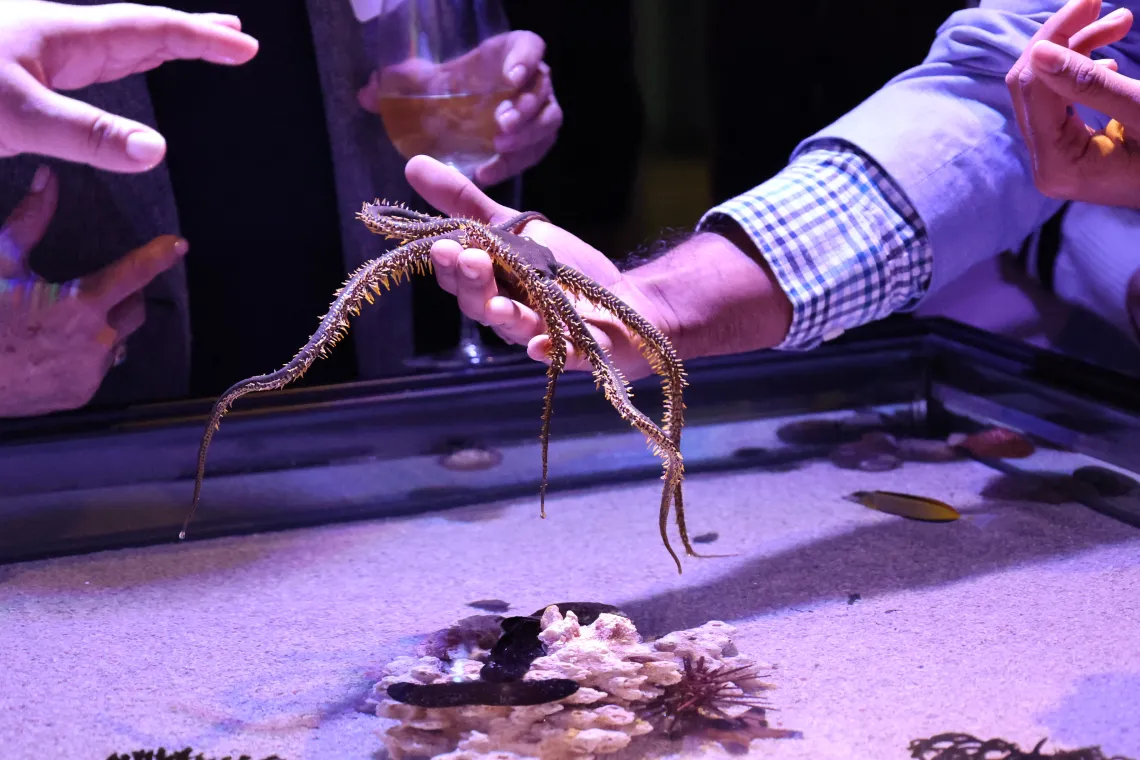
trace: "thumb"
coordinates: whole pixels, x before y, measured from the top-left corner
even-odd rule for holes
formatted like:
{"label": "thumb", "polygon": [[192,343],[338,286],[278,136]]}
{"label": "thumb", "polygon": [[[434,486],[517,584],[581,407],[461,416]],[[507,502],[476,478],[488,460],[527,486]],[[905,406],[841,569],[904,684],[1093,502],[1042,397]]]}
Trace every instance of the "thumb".
{"label": "thumb", "polygon": [[1099,65],[1091,59],[1057,44],[1044,40],[1036,43],[1031,51],[1030,64],[1040,81],[1058,95],[1072,102],[1081,104],[1125,124],[1140,125],[1140,82],[1120,74],[1107,65]]}
{"label": "thumb", "polygon": [[94,106],[50,90],[21,69],[13,75],[15,85],[23,90],[22,117],[10,127],[14,134],[5,141],[22,152],[41,154],[69,161],[86,164],[102,170],[126,173],[147,171],[155,167],[165,155],[166,145],[164,138],[148,126],[104,111]]}
{"label": "thumb", "polygon": [[480,190],[473,182],[457,170],[430,157],[423,155],[418,155],[410,159],[405,170],[406,177],[413,189],[427,202],[448,216],[469,218],[492,224],[500,223],[515,215],[516,211],[497,203]]}
{"label": "thumb", "polygon": [[0,279],[15,279],[29,277],[32,273],[27,263],[30,252],[41,240],[55,213],[58,199],[58,182],[48,166],[41,164],[33,177],[29,191],[5,221],[0,231]]}

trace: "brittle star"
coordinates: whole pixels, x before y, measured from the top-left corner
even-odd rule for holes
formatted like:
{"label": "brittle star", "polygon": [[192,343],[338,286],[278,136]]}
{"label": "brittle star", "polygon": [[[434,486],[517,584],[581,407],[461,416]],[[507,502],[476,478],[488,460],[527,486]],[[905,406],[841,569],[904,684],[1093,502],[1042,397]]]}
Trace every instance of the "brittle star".
{"label": "brittle star", "polygon": [[[565,368],[568,341],[591,365],[595,381],[624,420],[645,435],[654,453],[663,459],[664,483],[659,512],[659,531],[665,546],[681,573],[681,563],[667,536],[669,510],[674,505],[681,540],[688,556],[706,558],[692,549],[686,527],[682,495],[683,465],[680,446],[684,407],[681,390],[686,384],[683,367],[669,340],[654,326],[609,291],[584,274],[557,261],[549,249],[518,233],[532,220],[549,221],[539,212],[522,212],[495,226],[464,218],[432,216],[378,200],[368,204],[355,216],[373,232],[401,242],[400,246],[358,268],[341,287],[312,337],[286,365],[274,372],[240,381],[222,393],[212,409],[200,449],[191,511],[179,536],[182,540],[199,504],[208,446],[224,414],[236,399],[248,393],[279,389],[298,379],[316,359],[326,357],[333,346],[347,334],[350,316],[358,315],[364,301],[370,303],[385,290],[413,271],[424,276],[432,270],[430,251],[436,242],[449,239],[487,252],[496,266],[496,276],[507,280],[543,319],[550,337],[548,378],[542,417],[542,483],[540,489],[540,512],[545,517],[550,422],[557,379]],[[609,312],[631,331],[641,352],[655,373],[661,376],[664,395],[664,416],[660,427],[632,404],[627,380],[591,334],[569,296],[578,296]]]}

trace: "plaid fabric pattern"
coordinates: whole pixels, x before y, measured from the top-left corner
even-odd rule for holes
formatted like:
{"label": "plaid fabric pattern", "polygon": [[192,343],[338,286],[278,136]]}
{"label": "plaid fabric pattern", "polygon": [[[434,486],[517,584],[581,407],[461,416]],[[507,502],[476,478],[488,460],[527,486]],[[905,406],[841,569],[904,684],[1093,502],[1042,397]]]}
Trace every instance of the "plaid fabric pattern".
{"label": "plaid fabric pattern", "polygon": [[873,160],[844,141],[817,141],[772,179],[711,209],[700,219],[699,228],[719,217],[729,217],[744,229],[766,259],[794,308],[790,331],[778,349],[805,350],[837,337],[847,330],[897,312],[913,309],[929,286],[934,263],[925,227],[905,196]]}

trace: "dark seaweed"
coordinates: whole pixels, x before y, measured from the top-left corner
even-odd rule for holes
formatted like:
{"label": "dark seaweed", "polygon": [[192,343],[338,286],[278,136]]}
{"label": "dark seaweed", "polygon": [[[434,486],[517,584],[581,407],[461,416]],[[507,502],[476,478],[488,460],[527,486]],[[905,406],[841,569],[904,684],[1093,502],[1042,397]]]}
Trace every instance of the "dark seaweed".
{"label": "dark seaweed", "polygon": [[852,593],[848,595],[848,602],[847,600],[848,605],[853,605],[856,601],[860,601],[862,599],[861,594],[857,593]]}
{"label": "dark seaweed", "polygon": [[403,682],[392,684],[387,689],[387,695],[396,701],[422,707],[457,707],[470,705],[517,706],[535,705],[555,701],[572,695],[579,689],[579,685],[571,679],[547,679],[543,680],[502,682],[474,681],[428,684],[418,684]]}
{"label": "dark seaweed", "polygon": [[[488,705],[519,705],[538,704],[563,698],[575,692],[579,686],[569,679],[550,679],[539,681],[522,681],[533,661],[547,652],[539,636],[541,629],[541,617],[550,604],[530,615],[498,618],[500,633],[494,642],[486,642],[491,649],[480,671],[480,681],[450,682],[426,685],[398,683],[388,688],[388,695],[397,701],[428,707],[452,707],[477,704]],[[476,630],[483,634],[487,616],[475,616],[461,621],[461,625],[439,631],[429,637],[429,652],[444,651],[457,643],[464,635]],[[573,611],[583,625],[591,625],[603,612],[626,616],[613,605],[590,602],[568,602],[556,604],[562,614]]]}
{"label": "dark seaweed", "polygon": [[[213,760],[200,753],[192,755],[192,751],[189,747],[176,752],[168,753],[163,747],[156,750],[143,750],[135,751],[129,754],[112,754],[106,760]],[[236,758],[228,755],[216,760],[254,760],[251,756],[244,754]],[[283,760],[275,754],[261,760]]]}
{"label": "dark seaweed", "polygon": [[[480,676],[484,681],[505,682],[521,680],[534,660],[547,652],[538,637],[541,630],[541,617],[549,605],[527,616],[516,616],[504,618],[501,623],[502,634],[492,649],[487,662],[481,670]],[[563,615],[573,611],[582,626],[592,624],[603,613],[615,614],[625,616],[618,608],[608,604],[591,602],[563,602],[555,605]]]}
{"label": "dark seaweed", "polygon": [[693,537],[692,540],[693,543],[701,543],[701,544],[714,542],[719,538],[719,534],[716,532],[706,532]]}
{"label": "dark seaweed", "polygon": [[502,683],[521,680],[526,673],[534,659],[543,656],[546,652],[543,643],[537,638],[541,630],[541,624],[538,618],[530,616],[506,617],[501,624],[503,633],[492,649],[486,662],[480,672],[480,678],[485,681]]}
{"label": "dark seaweed", "polygon": [[1041,748],[1047,740],[1043,739],[1029,752],[1022,750],[1015,744],[999,738],[983,741],[969,734],[945,733],[926,739],[914,739],[909,746],[911,757],[920,760],[1038,760],[1044,758],[1055,758],[1059,760],[1131,760],[1122,756],[1108,757],[1096,746],[1067,751],[1063,750],[1048,754],[1042,753]]}
{"label": "dark seaweed", "polygon": [[497,599],[487,599],[468,602],[467,606],[493,613],[505,612],[510,608],[510,604],[505,601]]}

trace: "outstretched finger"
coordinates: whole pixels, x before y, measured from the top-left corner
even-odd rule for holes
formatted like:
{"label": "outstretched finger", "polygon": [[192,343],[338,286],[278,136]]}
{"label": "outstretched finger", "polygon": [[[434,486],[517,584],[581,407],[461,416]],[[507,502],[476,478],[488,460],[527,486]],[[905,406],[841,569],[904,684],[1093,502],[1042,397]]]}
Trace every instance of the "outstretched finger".
{"label": "outstretched finger", "polygon": [[146,171],[157,165],[165,155],[166,145],[164,138],[150,127],[48,89],[21,67],[11,73],[10,84],[21,91],[16,95],[19,99],[20,120],[7,126],[9,132],[5,137],[5,143],[19,152],[45,155],[68,161],[86,164],[102,170],[127,173]]}
{"label": "outstretched finger", "polygon": [[58,199],[58,182],[48,166],[43,165],[38,168],[33,177],[29,191],[8,217],[0,231],[0,278],[11,279],[27,277],[32,274],[27,262],[31,250],[40,242],[56,211]]}
{"label": "outstretched finger", "polygon": [[1071,36],[1068,42],[1068,48],[1084,56],[1090,56],[1093,51],[1099,48],[1116,43],[1124,38],[1131,27],[1133,19],[1131,11],[1126,8],[1120,8],[1095,21]]}
{"label": "outstretched finger", "polygon": [[1058,41],[1063,40],[1067,45],[1071,38],[1078,34],[1084,29],[1096,23],[1101,9],[1101,0],[1071,0],[1043,23],[1033,38],[1033,42],[1044,39]]}
{"label": "outstretched finger", "polygon": [[67,11],[67,23],[49,31],[45,41],[53,52],[56,46],[65,51],[97,46],[114,51],[113,64],[101,67],[92,72],[68,65],[70,56],[57,53],[46,58],[57,65],[46,67],[47,82],[51,87],[70,89],[146,71],[170,60],[200,60],[221,65],[240,65],[252,59],[258,51],[259,43],[255,38],[240,31],[240,19],[220,14],[193,14],[164,7],[121,3],[72,8]]}
{"label": "outstretched finger", "polygon": [[110,265],[81,281],[80,289],[100,310],[107,312],[133,294],[141,291],[158,276],[175,265],[188,250],[188,244],[184,239],[171,235],[164,235],[157,238],[124,256]]}
{"label": "outstretched finger", "polygon": [[[1098,65],[1088,58],[1051,42],[1044,41],[1036,44],[1031,52],[1031,65],[1039,80],[1060,98],[1086,106],[1096,111],[1110,116],[1125,125],[1140,125],[1140,82],[1120,74],[1108,66]],[[1082,123],[1073,129],[1079,129],[1088,137]]]}

